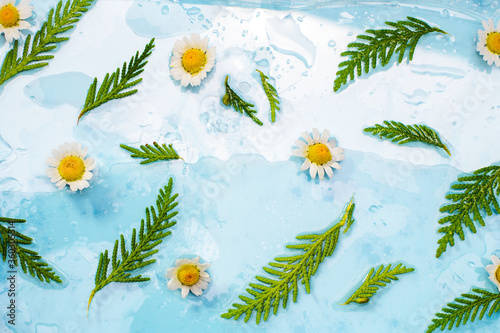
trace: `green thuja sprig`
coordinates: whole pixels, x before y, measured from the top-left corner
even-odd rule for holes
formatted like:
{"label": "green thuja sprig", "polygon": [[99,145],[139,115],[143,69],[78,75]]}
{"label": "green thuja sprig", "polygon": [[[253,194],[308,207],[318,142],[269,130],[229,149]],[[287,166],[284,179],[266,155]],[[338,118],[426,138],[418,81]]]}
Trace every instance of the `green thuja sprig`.
{"label": "green thuja sprig", "polygon": [[369,272],[363,281],[362,285],[355,291],[343,305],[345,305],[353,302],[360,303],[365,303],[369,302],[370,298],[378,291],[379,287],[384,287],[393,281],[397,281],[398,279],[397,275],[413,272],[415,268],[407,268],[400,263],[395,267],[391,268],[391,263],[384,267],[384,265],[380,265],[375,272],[375,268],[371,268]]}
{"label": "green thuja sprig", "polygon": [[454,302],[448,303],[446,307],[443,308],[441,312],[436,313],[436,318],[432,318],[432,323],[427,329],[426,333],[430,333],[438,329],[442,331],[446,329],[452,330],[454,326],[457,327],[467,324],[468,320],[473,323],[475,319],[482,320],[485,314],[490,318],[493,313],[500,312],[500,293],[493,293],[483,289],[473,288],[471,293],[462,294],[461,297],[455,298]]}
{"label": "green thuja sprig", "polygon": [[423,142],[443,149],[450,157],[451,155],[448,148],[441,140],[438,133],[431,128],[425,125],[406,125],[400,122],[394,121],[384,121],[385,127],[383,125],[377,124],[373,127],[364,128],[364,132],[368,132],[374,135],[378,135],[382,139],[389,139],[393,142],[396,142],[400,145],[412,142]]}
{"label": "green thuja sprig", "polygon": [[500,195],[500,166],[494,165],[476,170],[471,176],[458,177],[458,183],[452,184],[451,187],[455,191],[446,195],[446,199],[454,202],[440,208],[440,212],[448,214],[441,218],[438,223],[445,226],[441,227],[438,232],[443,234],[442,238],[438,241],[439,246],[436,252],[436,257],[439,258],[447,249],[448,244],[454,247],[456,234],[463,241],[465,237],[463,228],[467,226],[472,233],[476,233],[476,228],[475,221],[482,226],[486,226],[483,217],[485,211],[487,216],[491,216],[495,212],[496,214],[500,213],[500,206],[497,200],[496,196]]}
{"label": "green thuja sprig", "polygon": [[254,108],[253,110],[254,105],[249,103],[245,101],[234,92],[228,84],[228,80],[229,76],[226,76],[225,81],[225,94],[222,99],[223,104],[227,106],[232,106],[234,109],[242,114],[244,112],[256,123],[261,126],[264,124],[254,115],[258,112]]}
{"label": "green thuja sprig", "polygon": [[297,302],[298,288],[299,282],[305,286],[306,292],[310,294],[310,278],[314,275],[325,258],[332,255],[338,242],[341,228],[344,227],[345,234],[354,222],[353,214],[355,206],[353,197],[344,210],[339,222],[322,234],[308,234],[295,237],[304,243],[285,246],[287,248],[301,252],[287,257],[278,257],[269,263],[269,267],[263,267],[264,271],[276,278],[271,278],[260,276],[254,277],[261,283],[250,283],[247,291],[249,296],[242,295],[238,296],[245,304],[234,303],[232,308],[222,315],[222,318],[236,320],[245,314],[244,322],[248,321],[255,310],[256,314],[256,323],[259,324],[263,314],[263,320],[267,321],[272,308],[276,316],[281,301],[284,310],[286,308],[290,292],[292,292],[293,302]]}
{"label": "green thuja sprig", "polygon": [[271,118],[271,122],[274,123],[276,118],[276,111],[280,111],[278,96],[276,89],[270,82],[269,84],[269,77],[264,74],[264,73],[257,69],[256,70],[260,75],[262,85],[269,102],[270,106]]}
{"label": "green thuja sprig", "polygon": [[448,34],[439,28],[429,26],[428,24],[418,19],[411,17],[407,17],[407,21],[385,22],[385,24],[395,29],[382,29],[376,30],[370,29],[366,30],[367,35],[360,35],[356,38],[362,42],[355,42],[348,44],[348,47],[353,49],[341,53],[341,56],[348,57],[349,59],[340,63],[334,85],[334,91],[338,91],[349,79],[354,80],[356,72],[358,77],[362,75],[362,72],[368,73],[371,67],[373,69],[377,66],[379,59],[382,66],[387,65],[393,54],[398,52],[398,63],[402,62],[407,48],[410,48],[408,59],[412,61],[414,54],[418,42],[423,35],[434,32]]}
{"label": "green thuja sprig", "polygon": [[27,36],[24,45],[22,55],[18,58],[19,46],[19,41],[16,40],[12,48],[6,55],[0,71],[0,85],[21,72],[43,67],[48,65],[48,60],[55,57],[47,53],[57,48],[57,44],[69,40],[69,37],[60,37],[59,35],[73,28],[75,24],[79,21],[81,17],[89,8],[92,4],[94,0],[68,0],[63,8],[63,1],[59,1],[55,8],[50,10],[47,19],[43,24],[39,31],[35,33],[33,39],[31,34]]}
{"label": "green thuja sprig", "polygon": [[[0,217],[0,251],[3,261],[7,263],[8,268],[12,270],[20,265],[24,273],[38,278],[40,281],[50,283],[52,280],[58,283],[62,283],[60,277],[55,274],[52,267],[49,266],[37,252],[26,248],[20,245],[32,245],[33,239],[19,232],[14,229],[14,224],[26,223],[26,220]],[[5,227],[2,223],[6,224],[10,227]]]}
{"label": "green thuja sprig", "polygon": [[[93,289],[89,298],[87,312],[96,293],[110,283],[115,282],[128,283],[149,281],[150,277],[144,277],[140,274],[135,276],[131,276],[135,271],[152,264],[157,260],[149,258],[159,251],[155,248],[162,243],[162,239],[170,235],[172,231],[165,231],[177,223],[171,219],[179,213],[173,210],[177,205],[176,199],[178,194],[172,195],[173,180],[170,179],[168,185],[159,191],[158,197],[156,201],[156,209],[152,206],[146,209],[146,221],[142,220],[138,235],[135,227],[132,231],[132,235],[130,245],[130,251],[127,250],[124,236],[120,234],[120,240],[116,240],[110,260],[108,250],[100,254],[98,266],[95,278],[95,288]],[[108,269],[111,262],[111,270],[108,275]],[[117,259],[119,255],[121,259]]]}
{"label": "green thuja sprig", "polygon": [[127,90],[143,81],[142,78],[137,78],[144,70],[145,65],[148,63],[147,59],[152,53],[155,46],[153,38],[145,47],[143,52],[140,56],[138,51],[131,59],[128,65],[125,61],[122,68],[117,68],[116,71],[111,74],[107,73],[98,91],[97,88],[97,76],[94,80],[89,89],[84,106],[79,115],[78,120],[90,111],[111,100],[124,98],[134,94],[138,91],[137,89]]}
{"label": "green thuja sprig", "polygon": [[145,160],[140,162],[140,164],[147,164],[161,160],[172,160],[181,159],[171,144],[167,147],[164,143],[161,147],[157,142],[153,142],[154,147],[148,144],[140,146],[141,150],[122,144],[119,146],[123,149],[131,153],[131,158],[140,158]]}

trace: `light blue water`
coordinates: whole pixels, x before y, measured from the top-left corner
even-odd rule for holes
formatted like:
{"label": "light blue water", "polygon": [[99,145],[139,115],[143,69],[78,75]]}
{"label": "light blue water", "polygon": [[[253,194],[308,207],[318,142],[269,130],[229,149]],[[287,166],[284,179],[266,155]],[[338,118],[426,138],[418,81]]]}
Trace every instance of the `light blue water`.
{"label": "light blue water", "polygon": [[[322,230],[336,220],[345,204],[354,192],[356,202],[355,225],[349,233],[342,236],[333,257],[327,259],[312,281],[312,292],[309,296],[301,288],[298,302],[259,326],[260,330],[307,332],[311,331],[359,332],[375,327],[378,332],[403,331],[416,332],[424,329],[437,305],[474,285],[491,289],[482,259],[496,250],[495,238],[500,234],[499,217],[488,218],[488,233],[483,229],[451,250],[439,261],[434,259],[437,238],[436,221],[439,217],[438,209],[448,188],[446,184],[456,178],[460,171],[444,166],[426,168],[382,159],[374,155],[346,151],[346,159],[333,179],[318,183],[299,171],[297,161],[270,163],[256,155],[236,156],[226,162],[207,157],[192,165],[175,162],[141,166],[135,161],[115,164],[106,172],[101,173],[91,189],[77,194],[63,192],[26,194],[3,192],[2,215],[24,218],[29,221],[21,230],[37,240],[34,248],[47,258],[65,280],[62,286],[47,285],[19,274],[19,308],[16,332],[27,332],[43,325],[57,327],[62,332],[159,332],[168,327],[174,330],[213,332],[257,330],[255,323],[230,322],[219,317],[252,280],[255,274],[262,274],[261,267],[275,256],[288,253],[283,247],[299,233]],[[129,238],[132,227],[138,227],[144,208],[155,200],[157,189],[168,181],[169,176],[174,178],[174,190],[179,193],[178,222],[156,256],[158,262],[142,272],[152,278],[152,282],[133,285],[113,284],[98,293],[91,307],[89,325],[86,321],[85,308],[93,283],[98,253],[112,247],[112,242],[123,232]],[[213,264],[209,271],[213,279],[210,289],[201,297],[181,298],[180,292],[167,290],[164,273],[178,257],[198,255]],[[368,305],[340,306],[370,266],[401,261],[417,269],[376,295]],[[495,319],[475,323],[475,332],[494,332],[497,326]],[[395,175],[392,187],[387,182]],[[403,176],[407,170],[411,177]],[[6,278],[3,270],[0,279]]]}
{"label": "light blue water", "polygon": [[[374,154],[346,150],[346,159],[333,178],[322,182],[314,181],[299,169],[301,162],[297,159],[271,163],[256,154],[234,155],[226,161],[204,156],[197,163],[167,162],[143,166],[131,159],[117,145],[129,142],[108,123],[93,126],[85,123],[72,130],[74,137],[88,146],[100,165],[91,188],[80,193],[60,192],[21,192],[9,163],[14,158],[23,159],[23,150],[12,146],[0,136],[0,215],[28,219],[20,230],[37,240],[32,247],[54,266],[64,281],[63,285],[48,285],[23,274],[18,275],[18,315],[16,328],[6,324],[7,316],[0,323],[1,332],[257,332],[423,332],[436,312],[447,302],[474,286],[495,290],[484,269],[491,254],[499,256],[500,218],[495,216],[487,218],[487,226],[446,252],[440,260],[435,259],[439,211],[450,184],[462,172],[448,165],[425,166],[385,159]],[[312,282],[312,292],[309,296],[301,288],[298,301],[257,327],[252,320],[246,324],[220,318],[266,264],[276,256],[289,253],[284,246],[301,233],[323,230],[337,219],[346,203],[354,193],[356,202],[355,224],[348,234],[343,235],[333,256],[325,260]],[[346,27],[366,28],[379,27],[383,21],[399,19],[408,15],[426,18],[459,38],[455,40],[426,38],[421,44],[453,52],[456,57],[470,59],[469,67],[482,71],[492,71],[471,46],[480,26],[478,19],[488,17],[499,18],[498,2],[486,0],[448,3],[449,8],[468,17],[449,16],[449,12],[422,7],[369,4],[333,7],[320,6],[326,2],[282,1],[209,2],[217,4],[279,9],[304,8],[304,15],[319,15]],[[155,256],[157,263],[140,272],[152,278],[150,282],[130,285],[113,284],[100,291],[94,299],[87,322],[86,307],[89,294],[93,287],[99,252],[112,248],[114,240],[123,232],[127,239],[143,217],[145,207],[154,203],[158,189],[168,182],[169,176],[174,178],[174,190],[179,193],[178,222]],[[197,6],[208,1],[177,4],[164,1],[135,1],[122,19],[138,36],[164,38],[196,32],[213,32],[213,16],[221,9],[217,6],[203,11]],[[228,59],[244,58],[258,63],[268,72],[273,59],[271,50],[297,58],[310,68],[318,57],[298,23],[285,18],[271,21],[267,28],[270,45],[252,52],[229,48],[218,61],[219,68]],[[47,110],[65,106],[75,116],[92,77],[84,73],[64,72],[34,78],[25,87],[23,96]],[[196,256],[214,264],[209,270],[213,283],[202,297],[181,298],[179,291],[168,291],[165,271],[179,258]],[[378,293],[367,305],[340,306],[354,289],[370,267],[401,261],[417,270]],[[216,100],[214,110],[203,111],[191,121],[211,134],[232,137],[240,131],[241,118],[229,119]],[[497,332],[499,318],[495,316],[455,330],[459,332]],[[170,131],[167,140],[181,138],[186,127],[179,124],[176,112],[170,110],[161,124]],[[405,95],[407,105],[418,106],[427,102],[428,90],[423,89]],[[416,66],[411,69],[418,74],[434,75],[438,69],[427,66]],[[442,70],[453,79],[460,80],[467,72],[453,69]],[[283,29],[293,29],[296,40],[284,38]],[[6,300],[6,283],[0,284],[0,300]],[[54,0],[36,3],[40,13]],[[332,33],[327,46],[335,49],[337,37]],[[97,115],[113,111],[109,105],[95,111]],[[244,95],[250,88],[241,83],[237,88]],[[439,1],[425,1],[432,8],[440,8]],[[6,273],[0,270],[0,281],[5,281]],[[65,89],[63,94],[53,94],[54,89]],[[43,154],[32,148],[29,154]],[[220,26],[218,32],[233,28]],[[325,113],[332,106],[324,103]],[[289,150],[293,142],[283,143]]]}

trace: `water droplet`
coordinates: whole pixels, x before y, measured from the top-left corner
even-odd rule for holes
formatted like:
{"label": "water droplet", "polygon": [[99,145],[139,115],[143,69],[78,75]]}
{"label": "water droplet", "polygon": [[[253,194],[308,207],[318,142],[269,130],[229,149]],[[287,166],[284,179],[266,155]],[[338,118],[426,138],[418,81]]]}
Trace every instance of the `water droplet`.
{"label": "water droplet", "polygon": [[369,208],[369,211],[373,213],[377,211],[378,209],[379,208],[375,205],[371,205]]}
{"label": "water droplet", "polygon": [[250,90],[250,85],[249,83],[244,81],[245,82],[240,82],[237,86],[238,90],[242,92],[244,94],[249,92]]}
{"label": "water droplet", "polygon": [[204,16],[205,15],[201,14],[198,16],[198,20],[203,21],[204,20]]}
{"label": "water droplet", "polygon": [[331,47],[335,47],[336,45],[336,41],[335,40],[331,40],[328,42],[328,46]]}
{"label": "water droplet", "polygon": [[298,18],[297,16],[297,20],[300,22],[303,22],[303,17],[299,16]]}
{"label": "water droplet", "polygon": [[441,16],[445,18],[449,17],[449,11],[447,9],[443,9],[441,12]]}
{"label": "water droplet", "polygon": [[169,12],[169,7],[166,5],[165,5],[161,8],[161,12],[163,15],[167,15]]}
{"label": "water droplet", "polygon": [[466,264],[470,267],[472,268],[476,268],[474,267],[476,266],[474,262],[470,261]]}
{"label": "water droplet", "polygon": [[186,13],[189,15],[198,15],[201,11],[201,9],[197,7],[192,7],[188,9],[187,9]]}

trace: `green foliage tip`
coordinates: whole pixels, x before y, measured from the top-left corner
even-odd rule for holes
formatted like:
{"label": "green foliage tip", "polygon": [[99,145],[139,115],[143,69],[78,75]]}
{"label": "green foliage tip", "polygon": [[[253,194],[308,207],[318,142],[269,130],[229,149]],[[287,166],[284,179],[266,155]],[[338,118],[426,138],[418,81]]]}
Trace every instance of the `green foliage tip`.
{"label": "green foliage tip", "polygon": [[482,320],[486,314],[490,317],[495,313],[500,312],[500,293],[493,293],[483,289],[473,288],[470,293],[465,293],[460,296],[462,297],[455,298],[454,302],[448,303],[446,307],[443,308],[441,312],[436,313],[436,318],[432,318],[432,324],[428,326],[426,333],[431,333],[438,329],[442,331],[446,329],[451,330],[455,327],[467,324],[470,319],[471,324],[475,319]]}
{"label": "green foliage tip", "polygon": [[234,303],[232,308],[220,316],[224,318],[238,320],[243,314],[245,323],[251,318],[252,313],[256,312],[256,323],[259,324],[261,320],[267,321],[271,310],[276,316],[280,303],[285,310],[291,292],[293,303],[297,301],[299,283],[304,285],[306,292],[310,294],[310,279],[314,275],[325,258],[332,255],[337,245],[341,228],[344,227],[344,233],[351,227],[354,221],[353,214],[355,206],[353,197],[346,207],[338,223],[321,234],[308,234],[297,236],[298,244],[287,245],[286,248],[299,253],[284,257],[276,257],[268,266],[263,268],[266,273],[273,277],[256,276],[257,283],[250,283],[247,291],[249,295],[239,295],[239,299],[245,303]]}
{"label": "green foliage tip", "polygon": [[421,142],[441,148],[450,156],[451,156],[449,149],[441,140],[439,134],[431,128],[425,125],[406,125],[400,122],[394,121],[384,121],[385,126],[377,124],[373,127],[364,128],[364,132],[368,132],[374,135],[378,135],[382,139],[388,139],[401,145],[412,142]]}
{"label": "green foliage tip", "polygon": [[123,149],[131,153],[131,158],[138,158],[145,159],[139,163],[141,164],[147,164],[161,160],[176,160],[181,158],[177,153],[173,147],[172,144],[168,145],[164,144],[160,146],[157,142],[153,142],[153,145],[145,144],[147,145],[141,145],[140,148],[141,150],[122,144],[119,146]]}
{"label": "green foliage tip", "polygon": [[270,83],[269,82],[269,77],[264,74],[264,73],[257,69],[256,70],[260,76],[262,85],[265,93],[268,99],[270,106],[271,118],[271,122],[274,123],[276,119],[276,112],[281,110],[279,109],[280,101],[278,100],[278,96],[276,88]]}
{"label": "green foliage tip", "polygon": [[385,24],[394,29],[381,29],[377,30],[371,29],[366,30],[366,35],[361,35],[357,36],[358,41],[348,44],[349,50],[341,53],[341,56],[349,58],[340,63],[336,78],[334,84],[334,91],[337,91],[350,80],[354,80],[356,73],[359,78],[363,72],[367,73],[372,69],[376,68],[379,60],[382,66],[386,66],[394,53],[399,53],[398,64],[403,61],[406,49],[409,48],[409,61],[413,60],[414,53],[418,42],[423,35],[435,32],[446,34],[446,32],[438,28],[431,26],[419,19],[412,17],[407,17],[407,20],[392,22],[385,22]]}
{"label": "green foliage tip", "polygon": [[[144,277],[140,274],[134,276],[130,276],[136,271],[152,264],[157,260],[150,258],[159,251],[155,248],[161,244],[163,239],[172,233],[167,230],[177,224],[172,219],[177,215],[178,211],[173,211],[177,204],[176,199],[179,194],[172,194],[173,180],[170,179],[167,186],[160,190],[156,202],[156,209],[152,206],[146,209],[146,220],[141,220],[139,232],[134,228],[132,231],[130,246],[130,250],[127,250],[124,236],[120,234],[120,239],[116,241],[110,258],[107,250],[99,255],[99,261],[95,277],[95,287],[92,291],[88,301],[87,314],[94,295],[111,282],[129,283],[150,281],[149,277]],[[108,274],[110,262],[111,264],[111,270]]]}
{"label": "green foliage tip", "polygon": [[234,109],[242,114],[245,113],[256,123],[261,126],[264,124],[254,115],[258,112],[254,109],[254,105],[249,103],[245,101],[232,90],[228,83],[229,76],[226,76],[225,81],[225,93],[222,99],[223,104],[227,106],[232,106]]}
{"label": "green foliage tip", "polygon": [[[32,245],[33,239],[19,232],[13,228],[5,227],[2,223],[12,226],[16,223],[17,224],[25,223],[27,220],[0,217],[0,253],[4,262],[7,262],[8,270],[12,270],[20,265],[23,272],[37,278],[43,282],[49,283],[52,281],[59,283],[63,283],[61,279],[37,252],[26,248],[22,245]],[[9,251],[9,248],[14,251]]]}
{"label": "green foliage tip", "polygon": [[39,31],[35,33],[34,37],[27,35],[21,55],[18,58],[19,48],[19,40],[15,41],[11,50],[6,55],[0,70],[0,85],[22,72],[40,68],[48,65],[48,61],[55,56],[47,52],[56,49],[59,43],[69,40],[69,37],[62,37],[61,34],[73,28],[85,12],[87,11],[95,0],[68,0],[63,8],[63,1],[59,1],[55,8],[51,9],[46,20],[42,25]]}
{"label": "green foliage tip", "polygon": [[99,89],[97,89],[97,76],[89,88],[83,109],[81,111],[78,117],[78,123],[85,114],[107,102],[113,100],[127,97],[137,93],[138,89],[129,89],[142,82],[142,78],[137,78],[144,70],[144,68],[148,62],[147,59],[152,53],[155,46],[155,39],[154,38],[146,45],[142,54],[139,54],[139,51],[132,57],[128,64],[125,61],[122,67],[117,68],[115,72],[106,74]]}
{"label": "green foliage tip", "polygon": [[452,202],[440,208],[440,212],[448,214],[437,222],[443,226],[437,232],[442,234],[442,238],[438,240],[438,248],[436,252],[436,257],[439,258],[447,249],[448,245],[455,246],[455,236],[457,235],[462,241],[465,240],[464,226],[468,228],[473,233],[477,233],[475,222],[482,226],[486,226],[483,217],[485,212],[487,216],[500,213],[500,207],[497,198],[500,194],[500,166],[494,165],[479,169],[471,175],[459,177],[457,183],[451,185],[452,192],[446,195],[446,199]]}
{"label": "green foliage tip", "polygon": [[400,263],[393,267],[389,264],[386,266],[382,265],[381,264],[375,272],[375,268],[371,268],[369,272],[364,279],[362,284],[348,299],[343,305],[349,304],[353,302],[360,303],[365,303],[369,302],[370,298],[377,292],[380,287],[384,287],[393,281],[397,281],[398,279],[397,275],[413,272],[415,268],[407,268]]}

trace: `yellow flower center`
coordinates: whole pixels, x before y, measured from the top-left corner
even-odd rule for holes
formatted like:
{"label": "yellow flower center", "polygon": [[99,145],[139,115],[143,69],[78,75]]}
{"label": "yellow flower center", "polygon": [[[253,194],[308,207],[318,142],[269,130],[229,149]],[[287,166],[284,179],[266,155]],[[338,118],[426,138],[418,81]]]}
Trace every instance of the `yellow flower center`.
{"label": "yellow flower center", "polygon": [[322,165],[328,162],[332,159],[332,155],[329,149],[326,145],[321,143],[317,143],[309,147],[307,155],[307,159],[308,159],[313,163],[317,164],[318,165]]}
{"label": "yellow flower center", "polygon": [[495,276],[496,280],[500,283],[500,266],[498,266],[495,272]]}
{"label": "yellow flower center", "polygon": [[1,25],[6,28],[12,27],[17,25],[20,19],[19,11],[18,11],[16,7],[9,3],[1,8],[0,9],[0,25]]}
{"label": "yellow flower center", "polygon": [[495,54],[500,55],[500,33],[498,32],[491,32],[493,33],[489,33],[486,40],[486,45],[489,50],[490,51]]}
{"label": "yellow flower center", "polygon": [[182,58],[182,65],[185,70],[191,74],[194,75],[198,73],[203,69],[206,64],[207,60],[205,52],[199,49],[188,49],[184,54]]}
{"label": "yellow flower center", "polygon": [[82,179],[85,172],[85,166],[83,161],[81,158],[74,156],[66,156],[61,162],[58,167],[58,171],[61,177],[68,182],[76,181]]}
{"label": "yellow flower center", "polygon": [[184,285],[191,286],[195,284],[199,281],[200,277],[200,272],[196,265],[183,265],[177,272],[177,277],[180,282]]}

